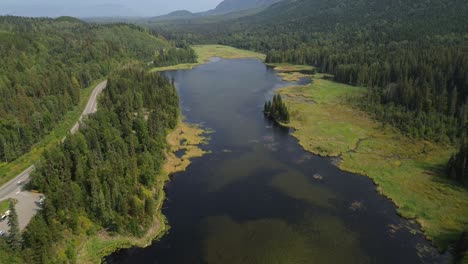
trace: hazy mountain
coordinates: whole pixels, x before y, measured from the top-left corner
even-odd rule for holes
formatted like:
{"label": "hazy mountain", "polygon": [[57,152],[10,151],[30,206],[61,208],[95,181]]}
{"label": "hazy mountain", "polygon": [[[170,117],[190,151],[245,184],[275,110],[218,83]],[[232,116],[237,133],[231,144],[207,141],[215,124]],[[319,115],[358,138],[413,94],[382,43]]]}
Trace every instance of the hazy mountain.
{"label": "hazy mountain", "polygon": [[193,13],[189,11],[185,10],[181,10],[172,12],[166,15],[158,16],[153,18],[154,21],[175,20],[182,20],[216,16],[228,14],[233,14],[228,18],[236,18],[244,16],[251,15],[257,13],[274,4],[285,0],[223,0],[216,8],[203,12]]}
{"label": "hazy mountain", "polygon": [[178,10],[165,15],[159,16],[154,18],[155,21],[162,20],[169,20],[188,19],[195,18],[200,16],[200,13],[193,13],[189,11],[185,10]]}
{"label": "hazy mountain", "polygon": [[263,7],[267,7],[275,3],[282,1],[283,0],[225,0],[219,4],[215,9],[208,11],[209,14],[222,14],[240,11],[242,10],[259,8]]}

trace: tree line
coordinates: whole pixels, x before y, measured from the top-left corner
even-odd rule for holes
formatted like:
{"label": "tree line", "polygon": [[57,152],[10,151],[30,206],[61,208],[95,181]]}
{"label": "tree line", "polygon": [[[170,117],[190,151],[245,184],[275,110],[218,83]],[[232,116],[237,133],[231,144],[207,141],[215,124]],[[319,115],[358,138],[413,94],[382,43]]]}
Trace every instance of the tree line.
{"label": "tree line", "polygon": [[161,67],[174,65],[186,63],[197,63],[197,55],[191,47],[187,46],[186,47],[180,48],[173,47],[166,49],[161,49],[154,57],[153,62],[153,66],[157,67]]}

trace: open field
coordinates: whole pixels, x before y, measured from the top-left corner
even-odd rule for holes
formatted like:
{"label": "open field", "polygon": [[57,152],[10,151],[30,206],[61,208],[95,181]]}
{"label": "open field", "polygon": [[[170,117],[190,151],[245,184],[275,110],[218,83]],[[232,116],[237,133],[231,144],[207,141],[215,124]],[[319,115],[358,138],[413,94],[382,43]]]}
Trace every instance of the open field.
{"label": "open field", "polygon": [[324,156],[342,156],[339,167],[344,170],[370,177],[378,186],[378,191],[393,200],[398,208],[398,213],[407,218],[415,219],[421,226],[426,236],[432,240],[440,248],[446,248],[449,242],[454,242],[463,230],[468,229],[468,190],[444,178],[443,169],[451,154],[455,151],[454,147],[434,144],[426,141],[409,138],[390,127],[382,127],[382,124],[371,119],[367,114],[352,107],[347,103],[349,99],[364,94],[364,88],[350,86],[314,77],[313,83],[309,85],[284,88],[278,91],[283,97],[290,110],[291,120],[289,126],[295,129],[294,135],[305,150]]}
{"label": "open field", "polygon": [[80,90],[80,101],[79,105],[74,107],[72,111],[68,112],[65,116],[62,122],[60,122],[50,134],[45,137],[39,142],[33,146],[31,150],[11,163],[2,163],[0,166],[0,186],[12,179],[38,161],[44,151],[54,145],[59,143],[69,132],[73,125],[78,121],[81,114],[86,105],[93,90],[97,84],[103,81],[103,79],[94,81],[89,87]]}
{"label": "open field", "polygon": [[150,71],[154,72],[158,72],[170,70],[190,69],[194,67],[208,62],[211,58],[216,57],[227,59],[253,58],[259,59],[263,61],[267,57],[263,54],[254,52],[221,45],[196,45],[192,47],[198,55],[198,63],[181,64],[172,66],[155,68]]}

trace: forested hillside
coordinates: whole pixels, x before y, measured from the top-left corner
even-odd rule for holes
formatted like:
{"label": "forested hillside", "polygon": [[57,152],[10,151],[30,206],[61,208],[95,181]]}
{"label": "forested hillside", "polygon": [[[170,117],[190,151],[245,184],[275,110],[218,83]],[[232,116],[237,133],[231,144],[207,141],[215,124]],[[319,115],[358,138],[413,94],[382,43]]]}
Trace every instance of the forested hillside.
{"label": "forested hillside", "polygon": [[174,87],[167,79],[156,73],[147,73],[142,66],[128,65],[110,75],[98,112],[87,119],[77,134],[67,137],[64,143],[46,152],[32,177],[30,187],[44,193],[47,198],[43,209],[32,221],[22,235],[23,242],[18,249],[0,239],[0,247],[3,260],[9,255],[10,263],[72,263],[76,261],[77,246],[83,238],[102,230],[114,233],[142,237],[153,223],[159,193],[154,193],[162,165],[165,159],[166,132],[177,124],[179,109],[178,97]]}
{"label": "forested hillside", "polygon": [[134,60],[150,61],[158,51],[171,47],[165,39],[137,26],[121,24],[113,25],[91,25],[74,18],[63,17],[56,19],[8,17],[0,17],[0,153],[0,162],[10,162],[26,152],[45,135],[49,133],[71,108],[77,105],[80,99],[80,90],[90,85],[92,81],[106,76],[110,70],[119,64]]}

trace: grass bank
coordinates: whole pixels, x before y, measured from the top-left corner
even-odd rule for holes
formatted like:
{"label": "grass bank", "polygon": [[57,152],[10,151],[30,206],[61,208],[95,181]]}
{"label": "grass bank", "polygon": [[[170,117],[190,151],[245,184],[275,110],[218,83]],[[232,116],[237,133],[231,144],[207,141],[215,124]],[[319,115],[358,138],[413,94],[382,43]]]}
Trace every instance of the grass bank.
{"label": "grass bank", "polygon": [[63,121],[58,124],[51,133],[46,136],[39,142],[33,146],[29,152],[16,159],[15,161],[8,163],[2,163],[0,166],[0,186],[6,183],[15,177],[39,160],[44,151],[45,150],[58,143],[67,135],[72,127],[79,119],[82,112],[85,107],[92,92],[97,85],[105,79],[101,79],[94,82],[88,87],[80,90],[80,103],[65,115]]}
{"label": "grass bank", "polygon": [[[168,134],[167,139],[168,146],[167,153],[167,159],[162,171],[158,178],[157,183],[154,190],[158,197],[156,212],[153,225],[143,237],[133,237],[118,235],[112,235],[104,231],[96,234],[90,237],[83,237],[80,241],[78,248],[77,263],[100,263],[104,257],[119,249],[128,248],[135,246],[140,247],[145,247],[150,245],[152,241],[161,237],[167,232],[168,228],[165,216],[162,214],[161,209],[165,200],[165,194],[164,190],[165,184],[169,179],[169,176],[174,173],[184,171],[190,164],[191,158],[200,157],[206,153],[198,146],[206,141],[203,135],[204,131],[198,127],[181,122],[179,122],[178,126]],[[182,150],[186,151],[182,157],[177,157],[175,153]]]}
{"label": "grass bank", "polygon": [[338,165],[341,169],[370,177],[377,185],[378,191],[392,200],[398,208],[398,213],[405,218],[415,219],[421,226],[424,234],[442,249],[457,239],[463,230],[468,229],[468,191],[444,177],[443,169],[451,154],[455,151],[454,147],[436,144],[422,140],[416,140],[403,135],[393,128],[372,120],[367,114],[349,105],[349,98],[364,95],[364,88],[346,85],[323,79],[317,74],[310,85],[283,88],[279,90],[289,108],[291,121],[288,125],[296,130],[293,135],[299,140],[299,144],[306,150],[322,156],[342,156]]}
{"label": "grass bank", "polygon": [[253,58],[259,59],[263,61],[266,57],[266,55],[259,53],[254,52],[221,45],[196,45],[192,47],[198,56],[198,63],[181,64],[172,66],[164,67],[158,67],[151,70],[151,72],[158,72],[170,70],[191,69],[196,66],[203,64],[209,61],[211,58],[216,57],[227,59]]}
{"label": "grass bank", "polygon": [[9,208],[10,199],[5,200],[1,201],[0,202],[0,216],[4,214]]}

